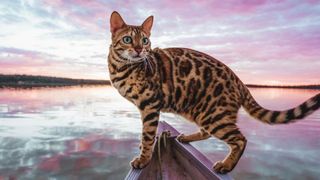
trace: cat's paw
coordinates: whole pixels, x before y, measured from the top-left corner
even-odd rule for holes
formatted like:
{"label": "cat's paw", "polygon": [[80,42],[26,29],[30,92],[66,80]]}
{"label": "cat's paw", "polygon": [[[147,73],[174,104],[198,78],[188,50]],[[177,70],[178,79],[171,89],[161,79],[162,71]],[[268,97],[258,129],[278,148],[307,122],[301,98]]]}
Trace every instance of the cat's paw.
{"label": "cat's paw", "polygon": [[231,164],[220,161],[219,161],[215,163],[213,167],[214,171],[221,174],[225,174],[229,172],[233,169],[233,166]]}
{"label": "cat's paw", "polygon": [[146,167],[147,164],[149,163],[150,159],[148,159],[141,157],[137,157],[135,158],[130,162],[132,163],[130,163],[133,168],[140,169]]}
{"label": "cat's paw", "polygon": [[187,143],[190,141],[186,141],[188,140],[184,137],[187,137],[183,134],[181,134],[177,136],[177,140],[182,143]]}

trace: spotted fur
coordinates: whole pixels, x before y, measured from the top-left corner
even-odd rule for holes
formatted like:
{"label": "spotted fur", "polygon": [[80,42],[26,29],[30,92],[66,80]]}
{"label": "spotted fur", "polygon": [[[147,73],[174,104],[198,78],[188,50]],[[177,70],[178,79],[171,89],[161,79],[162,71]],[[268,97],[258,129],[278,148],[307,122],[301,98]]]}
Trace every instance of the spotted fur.
{"label": "spotted fur", "polygon": [[[268,110],[260,106],[254,99],[247,88],[235,74],[233,71],[221,62],[206,54],[191,49],[181,48],[151,49],[151,43],[144,44],[143,38],[149,38],[153,20],[152,16],[148,18],[141,26],[132,26],[126,24],[118,13],[113,12],[110,19],[112,36],[112,43],[110,47],[108,59],[108,64],[111,80],[113,85],[119,92],[124,97],[137,106],[140,112],[143,125],[140,155],[131,162],[132,166],[136,168],[142,168],[146,166],[151,158],[160,112],[169,112],[178,114],[200,126],[200,132],[189,135],[179,135],[178,140],[182,142],[188,142],[206,139],[213,136],[223,141],[229,145],[230,151],[224,160],[218,162],[213,166],[214,170],[220,173],[226,173],[232,170],[239,160],[246,146],[246,139],[236,125],[237,115],[239,109],[242,105],[247,112],[255,118],[267,124],[280,124],[292,122],[295,120],[304,118],[305,116],[318,109],[320,105],[320,94],[318,94],[297,107],[286,111],[276,111]],[[133,40],[129,44],[124,42],[124,36],[130,36]]]}

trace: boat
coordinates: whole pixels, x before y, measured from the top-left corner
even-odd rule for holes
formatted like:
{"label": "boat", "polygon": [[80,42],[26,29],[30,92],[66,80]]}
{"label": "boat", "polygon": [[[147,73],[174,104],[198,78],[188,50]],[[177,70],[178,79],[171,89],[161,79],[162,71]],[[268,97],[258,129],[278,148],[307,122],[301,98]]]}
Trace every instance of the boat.
{"label": "boat", "polygon": [[212,169],[213,163],[204,155],[189,143],[180,143],[176,138],[180,133],[170,125],[164,121],[160,121],[158,126],[157,137],[152,158],[149,164],[143,169],[139,169],[131,168],[127,175],[125,179],[128,180],[194,180],[231,180],[232,178],[229,174],[221,174],[215,173]]}

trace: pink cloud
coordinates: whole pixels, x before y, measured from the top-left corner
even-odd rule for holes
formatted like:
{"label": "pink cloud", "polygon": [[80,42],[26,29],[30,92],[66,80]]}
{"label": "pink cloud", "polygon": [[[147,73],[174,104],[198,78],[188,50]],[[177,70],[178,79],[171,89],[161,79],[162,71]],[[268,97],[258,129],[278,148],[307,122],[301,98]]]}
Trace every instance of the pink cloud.
{"label": "pink cloud", "polygon": [[[0,48],[0,72],[3,74],[20,74],[43,75],[63,77],[79,78],[88,79],[107,79],[107,73],[105,70],[106,64],[102,65],[87,63],[80,63],[76,61],[72,62],[71,60],[66,59],[66,61],[62,60],[57,60],[58,58],[52,54],[48,54],[34,51],[25,50],[13,48]],[[98,74],[91,73],[88,69],[93,70],[99,71],[102,73]]]}
{"label": "pink cloud", "polygon": [[[155,16],[154,26],[152,36],[152,43],[154,47],[159,46],[164,47],[176,46],[192,48],[209,54],[230,65],[249,62],[256,65],[250,69],[241,72],[241,76],[247,77],[246,81],[251,82],[252,72],[257,70],[253,68],[269,68],[265,71],[283,76],[283,81],[287,82],[296,80],[300,82],[300,77],[291,75],[291,80],[278,69],[268,66],[267,62],[284,62],[291,66],[305,63],[304,69],[286,70],[293,73],[303,74],[307,82],[319,73],[312,66],[311,62],[319,60],[320,38],[319,34],[320,26],[318,19],[320,2],[315,0],[301,1],[269,0],[239,0],[223,1],[217,0],[207,1],[203,0],[195,1],[171,1],[167,0],[161,1],[135,1],[131,0],[123,1],[100,1],[70,0],[66,1],[58,0],[46,0],[34,5],[40,10],[32,12],[36,16],[40,16],[39,12],[44,11],[51,15],[45,18],[56,18],[76,28],[71,32],[60,33],[62,39],[66,37],[66,43],[72,38],[76,44],[79,38],[97,42],[102,39],[107,40],[106,49],[110,42],[109,35],[109,17],[112,11],[118,10],[128,24],[138,25],[142,23],[145,18],[151,14]],[[55,74],[70,77],[82,76],[80,71],[88,71],[87,77],[105,77],[105,67],[87,64],[81,62],[75,63],[73,59],[60,56],[52,57],[40,53],[24,52],[12,52],[16,57],[0,57],[6,61],[1,62],[2,70],[9,73],[20,72]],[[272,75],[263,74],[262,79],[275,79]],[[49,34],[54,36],[54,31],[47,30]],[[99,61],[105,61],[105,57],[101,57]],[[314,75],[306,75],[305,70]],[[58,59],[65,59],[65,61],[55,61]],[[83,36],[78,37],[79,33]]]}
{"label": "pink cloud", "polygon": [[61,17],[64,18],[76,26],[80,27],[81,28],[85,28],[90,31],[102,31],[102,28],[106,28],[106,26],[105,25],[100,23],[101,22],[105,22],[105,17],[106,19],[107,14],[111,14],[112,10],[109,10],[110,6],[108,6],[108,3],[105,3],[98,1],[72,0],[70,1],[52,0],[44,0],[43,5],[50,7],[54,9],[56,14]]}

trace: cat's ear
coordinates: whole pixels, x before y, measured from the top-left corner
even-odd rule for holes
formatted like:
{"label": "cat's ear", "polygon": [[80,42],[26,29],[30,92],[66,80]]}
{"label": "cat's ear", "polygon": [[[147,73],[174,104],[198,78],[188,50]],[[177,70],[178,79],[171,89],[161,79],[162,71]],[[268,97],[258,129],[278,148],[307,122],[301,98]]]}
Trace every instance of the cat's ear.
{"label": "cat's ear", "polygon": [[153,23],[153,16],[149,16],[143,23],[141,26],[144,32],[146,32],[149,36],[151,34],[151,30]]}
{"label": "cat's ear", "polygon": [[114,11],[111,15],[110,20],[110,30],[113,35],[117,30],[118,30],[124,27],[125,25],[126,27],[126,24],[118,12]]}

